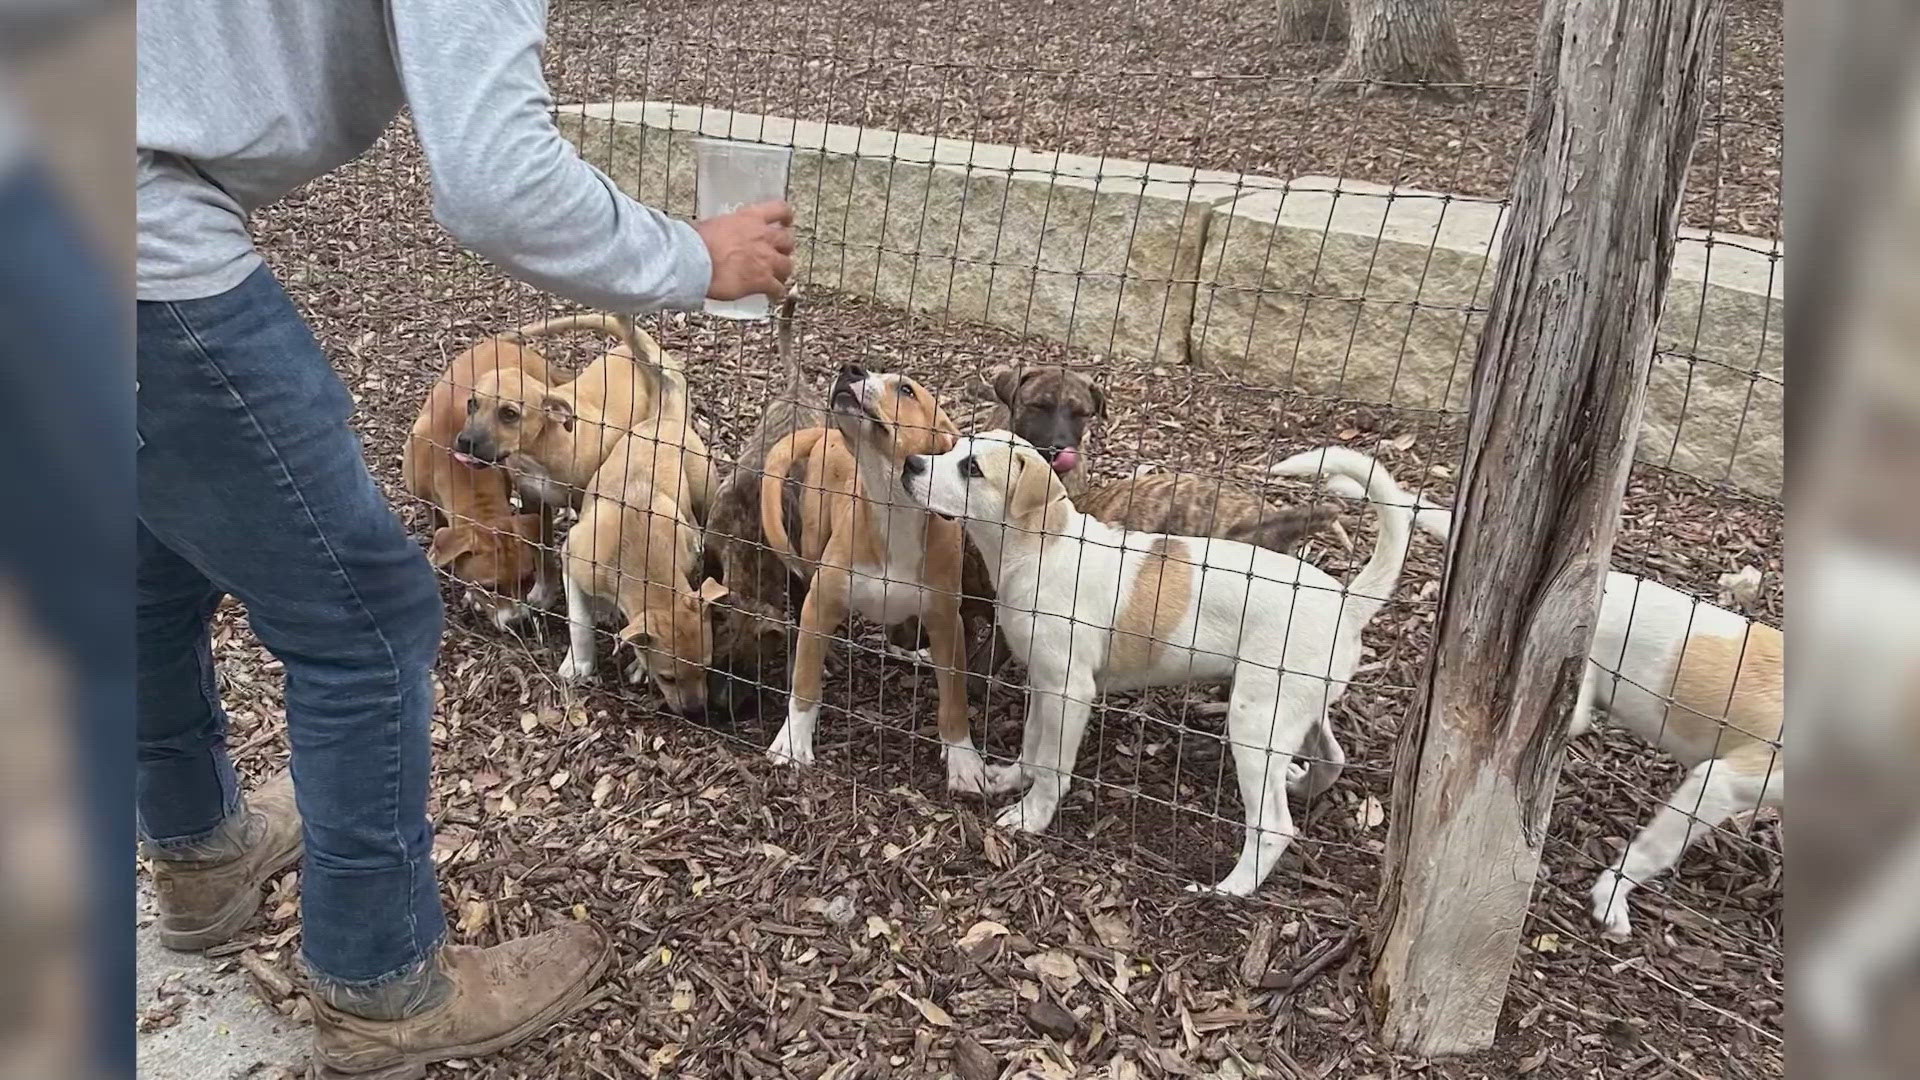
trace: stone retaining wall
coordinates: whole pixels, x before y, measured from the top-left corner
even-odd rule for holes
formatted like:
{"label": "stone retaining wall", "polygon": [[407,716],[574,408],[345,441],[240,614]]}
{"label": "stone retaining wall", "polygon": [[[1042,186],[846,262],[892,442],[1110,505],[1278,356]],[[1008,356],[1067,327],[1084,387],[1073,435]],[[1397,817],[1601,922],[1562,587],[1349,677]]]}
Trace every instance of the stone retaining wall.
{"label": "stone retaining wall", "polygon": [[[1107,159],[664,103],[563,106],[559,124],[585,156],[640,200],[686,217],[694,211],[693,137],[711,135],[794,147],[789,193],[801,226],[800,279],[893,304],[1043,336],[1098,353],[1199,365],[1236,381],[1416,409],[1463,409],[1476,334],[1488,300],[1502,210],[1495,202],[1326,177],[1273,178]],[[1774,497],[1782,476],[1783,289],[1774,242],[1691,230],[1682,233],[1662,325],[1640,448],[1640,458]]]}

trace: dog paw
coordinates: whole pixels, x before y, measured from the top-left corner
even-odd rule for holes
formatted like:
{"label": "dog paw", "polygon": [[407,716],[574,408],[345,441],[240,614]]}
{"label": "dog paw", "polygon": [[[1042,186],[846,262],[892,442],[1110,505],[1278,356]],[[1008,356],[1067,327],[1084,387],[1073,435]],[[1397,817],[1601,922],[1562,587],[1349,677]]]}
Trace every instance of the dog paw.
{"label": "dog paw", "polygon": [[1297,796],[1301,794],[1310,774],[1310,768],[1307,764],[1297,761],[1289,763],[1286,770],[1285,786],[1288,793]]}
{"label": "dog paw", "polygon": [[929,649],[921,648],[908,650],[888,642],[882,646],[883,653],[893,659],[917,666],[932,666],[933,660]]}
{"label": "dog paw", "polygon": [[1015,763],[989,766],[985,769],[985,794],[993,795],[1010,793],[1022,789],[1026,783],[1026,772],[1016,761]]}
{"label": "dog paw", "polygon": [[517,602],[510,605],[494,606],[490,617],[497,631],[505,632],[516,624],[524,621],[532,614],[527,604]]}
{"label": "dog paw", "polygon": [[1003,809],[995,818],[995,824],[1002,828],[1036,834],[1044,832],[1050,824],[1057,811],[1057,804],[1044,800],[1038,800],[1029,796]]}
{"label": "dog paw", "polygon": [[1186,886],[1186,891],[1192,894],[1227,897],[1250,897],[1258,887],[1258,883],[1242,879],[1237,873],[1232,874],[1211,886],[1195,883]]}
{"label": "dog paw", "polygon": [[814,750],[810,732],[804,735],[796,734],[794,720],[790,717],[767,750],[768,759],[777,764],[792,766],[811,766],[814,762]]}
{"label": "dog paw", "polygon": [[974,795],[986,795],[989,789],[987,769],[978,751],[970,745],[950,746],[945,749],[948,789],[953,792]]}
{"label": "dog paw", "polygon": [[555,607],[559,599],[560,591],[557,586],[546,583],[540,583],[530,590],[524,606],[536,610],[550,610]]}
{"label": "dog paw", "polygon": [[1628,902],[1630,886],[1615,869],[1607,869],[1597,878],[1591,890],[1591,918],[1600,926],[1605,937],[1618,941],[1630,938],[1632,931]]}
{"label": "dog paw", "polygon": [[586,680],[592,677],[595,672],[594,658],[588,657],[583,660],[577,658],[575,653],[570,650],[556,671],[556,677],[563,682],[574,683]]}

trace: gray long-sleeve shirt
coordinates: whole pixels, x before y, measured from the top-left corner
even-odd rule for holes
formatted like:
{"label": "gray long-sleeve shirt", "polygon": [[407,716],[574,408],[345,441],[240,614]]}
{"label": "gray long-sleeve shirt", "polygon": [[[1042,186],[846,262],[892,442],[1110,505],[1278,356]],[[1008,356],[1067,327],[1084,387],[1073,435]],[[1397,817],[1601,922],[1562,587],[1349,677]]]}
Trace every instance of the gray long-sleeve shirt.
{"label": "gray long-sleeve shirt", "polygon": [[691,227],[627,198],[605,175],[581,159],[551,121],[551,98],[539,65],[548,4],[536,0],[138,0],[138,296],[151,301],[211,297],[236,285],[262,263],[245,228],[249,213],[351,160],[370,146],[405,103],[427,160],[435,218],[458,242],[532,285],[598,309],[626,313],[699,306],[712,276],[706,248]]}

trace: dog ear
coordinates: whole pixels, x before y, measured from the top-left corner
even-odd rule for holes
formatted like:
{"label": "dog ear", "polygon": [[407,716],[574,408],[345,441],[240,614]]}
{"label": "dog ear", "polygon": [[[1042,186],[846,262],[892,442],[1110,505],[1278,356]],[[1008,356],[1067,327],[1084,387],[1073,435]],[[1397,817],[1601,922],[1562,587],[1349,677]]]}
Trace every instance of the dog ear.
{"label": "dog ear", "polygon": [[702,602],[710,605],[718,602],[730,595],[731,590],[726,586],[712,577],[708,577],[702,583],[699,589],[699,597]]}
{"label": "dog ear", "polygon": [[1012,456],[1015,471],[1009,501],[1007,518],[1009,522],[1035,532],[1044,531],[1044,516],[1053,499],[1055,479],[1050,468],[1033,466],[1027,459],[1027,454],[1016,453]]}
{"label": "dog ear", "polygon": [[429,557],[432,567],[444,569],[461,557],[474,551],[474,531],[471,527],[443,526],[435,531],[429,549]]}
{"label": "dog ear", "polygon": [[994,375],[990,384],[996,399],[1010,410],[1015,407],[1015,399],[1023,382],[1034,373],[1033,369],[1014,366],[999,369]]}
{"label": "dog ear", "polygon": [[550,395],[543,398],[541,408],[550,421],[560,424],[569,433],[574,430],[576,415],[571,403],[556,395]]}
{"label": "dog ear", "polygon": [[1089,383],[1089,389],[1094,407],[1094,416],[1104,419],[1107,415],[1106,396],[1103,391],[1098,385]]}

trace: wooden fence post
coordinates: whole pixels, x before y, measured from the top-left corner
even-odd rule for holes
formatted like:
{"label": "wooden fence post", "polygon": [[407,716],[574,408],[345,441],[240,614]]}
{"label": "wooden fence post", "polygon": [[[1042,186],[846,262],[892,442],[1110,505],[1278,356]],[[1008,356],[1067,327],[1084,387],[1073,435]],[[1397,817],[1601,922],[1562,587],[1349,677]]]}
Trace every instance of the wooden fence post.
{"label": "wooden fence post", "polygon": [[1724,0],[1547,0],[1539,35],[1529,125],[1474,373],[1468,437],[1434,653],[1420,704],[1410,712],[1399,743],[1372,992],[1387,1041],[1424,1056],[1471,1052],[1491,1046],[1539,863],[1569,719],[1638,430],[1656,330],[1668,282],[1682,188],[1701,123],[1706,86],[1720,38]]}

